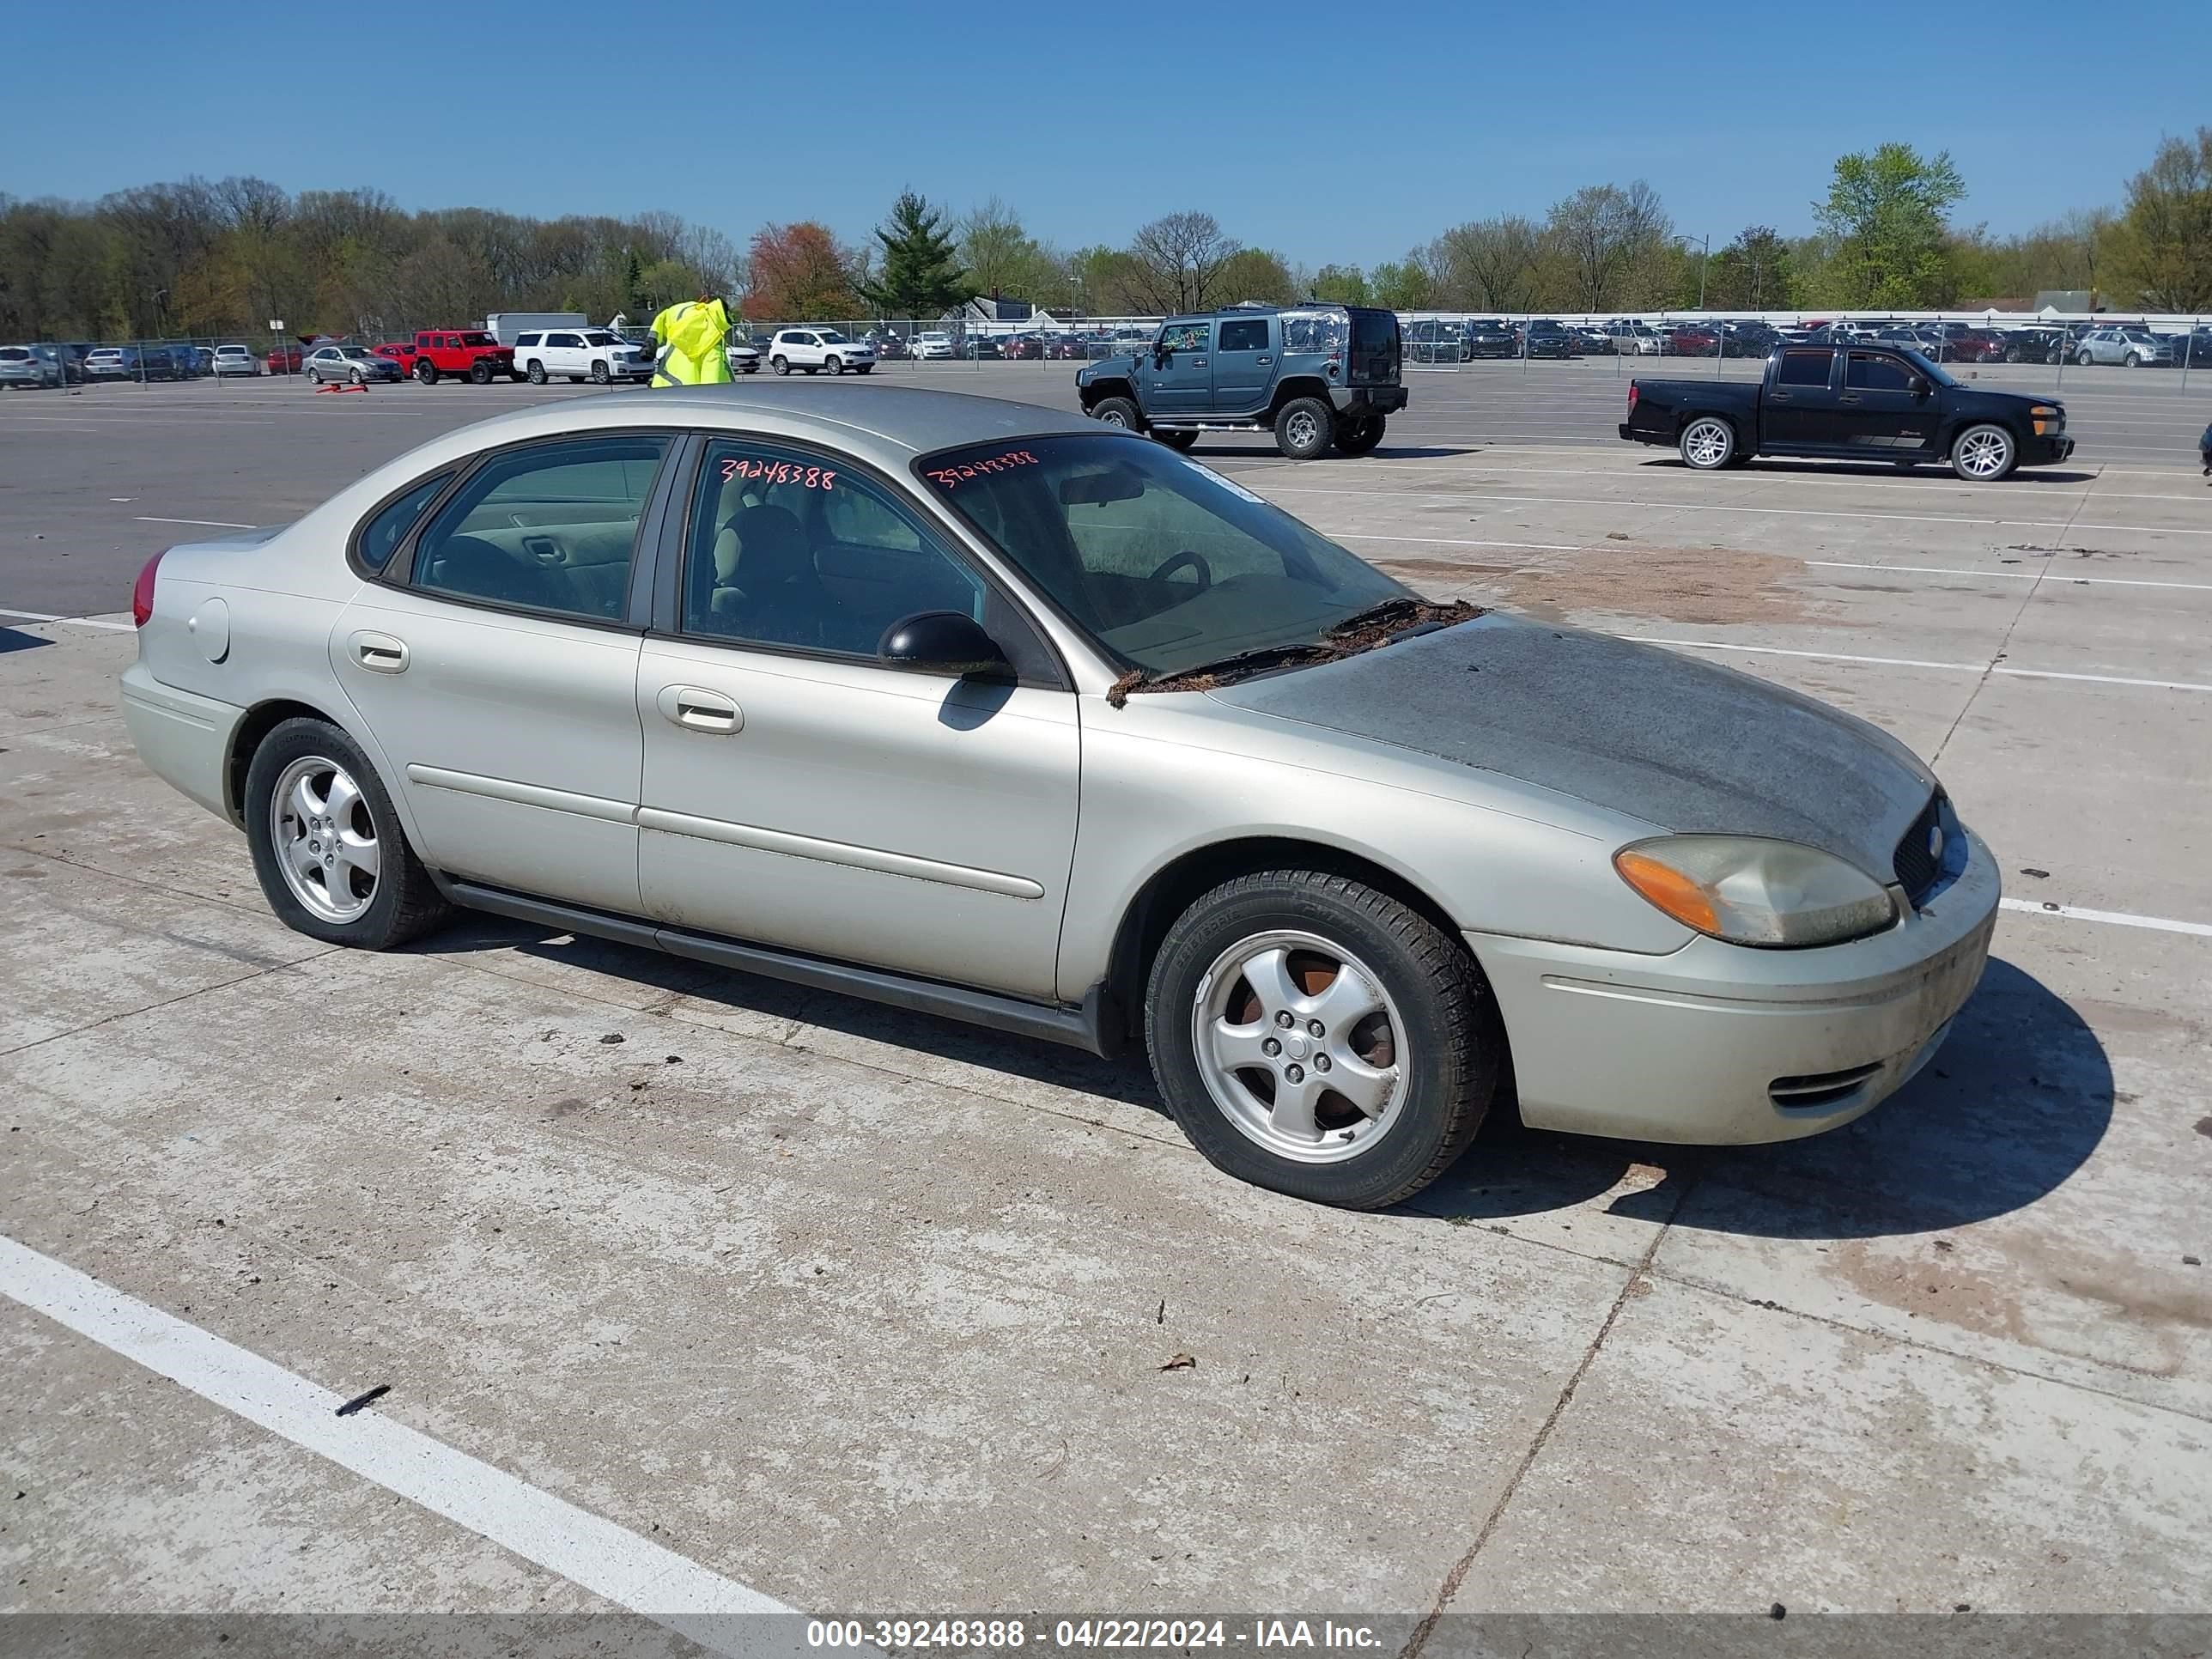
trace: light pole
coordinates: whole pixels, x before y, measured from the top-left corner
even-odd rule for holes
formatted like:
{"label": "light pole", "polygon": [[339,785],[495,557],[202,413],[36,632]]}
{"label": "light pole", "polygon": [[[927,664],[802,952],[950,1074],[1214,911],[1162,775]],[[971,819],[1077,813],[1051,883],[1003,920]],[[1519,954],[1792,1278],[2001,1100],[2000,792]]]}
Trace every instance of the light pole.
{"label": "light pole", "polygon": [[1698,309],[1701,313],[1705,309],[1707,266],[1710,259],[1710,234],[1703,238],[1701,245],[1700,280]]}

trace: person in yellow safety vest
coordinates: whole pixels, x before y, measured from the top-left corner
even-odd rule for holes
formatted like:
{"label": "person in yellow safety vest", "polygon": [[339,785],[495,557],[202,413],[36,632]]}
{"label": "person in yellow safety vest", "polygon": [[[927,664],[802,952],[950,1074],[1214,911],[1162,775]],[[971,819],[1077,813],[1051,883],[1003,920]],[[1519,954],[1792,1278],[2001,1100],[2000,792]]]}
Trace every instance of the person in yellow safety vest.
{"label": "person in yellow safety vest", "polygon": [[650,328],[654,340],[665,349],[651,384],[655,386],[729,383],[733,378],[723,347],[732,322],[720,297],[703,292],[695,301],[675,302],[657,314]]}

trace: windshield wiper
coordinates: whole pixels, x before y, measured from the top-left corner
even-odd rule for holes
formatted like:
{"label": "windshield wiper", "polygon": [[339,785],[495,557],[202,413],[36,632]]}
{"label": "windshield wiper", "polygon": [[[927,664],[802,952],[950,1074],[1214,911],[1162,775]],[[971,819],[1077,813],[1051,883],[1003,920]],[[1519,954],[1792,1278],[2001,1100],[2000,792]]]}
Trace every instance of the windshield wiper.
{"label": "windshield wiper", "polygon": [[1309,666],[1368,651],[1417,634],[1424,634],[1480,616],[1485,609],[1465,601],[1432,602],[1409,597],[1394,597],[1374,605],[1331,626],[1319,639],[1252,648],[1166,673],[1152,673],[1135,668],[1118,679],[1106,695],[1110,707],[1121,708],[1133,690],[1208,690],[1227,679],[1272,669]]}

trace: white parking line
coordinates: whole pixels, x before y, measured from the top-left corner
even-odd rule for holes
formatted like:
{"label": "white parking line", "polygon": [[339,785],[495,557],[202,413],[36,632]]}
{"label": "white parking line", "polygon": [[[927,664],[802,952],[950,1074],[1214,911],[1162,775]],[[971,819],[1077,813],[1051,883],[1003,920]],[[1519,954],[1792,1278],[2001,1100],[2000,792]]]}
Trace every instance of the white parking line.
{"label": "white parking line", "polygon": [[[309,1451],[627,1609],[713,1646],[712,1620],[733,1615],[792,1613],[793,1608],[371,1409],[340,1418],[344,1397],[3,1236],[0,1236],[0,1293],[295,1445]],[[726,1651],[737,1645],[725,1631]]]}
{"label": "white parking line", "polygon": [[2146,535],[2169,534],[2212,536],[2212,527],[2194,527],[2099,524],[2067,520],[1976,517],[1673,501],[1654,501],[1607,498],[1562,498],[1496,495],[1406,497],[1395,491],[1323,489],[1287,485],[1278,493],[1294,494],[1369,495],[1406,501],[1425,501],[1503,505],[1577,505],[1668,512],[1726,513],[1759,516],[1803,516],[1834,519],[1950,524],[1978,527],[2041,528],[2081,531],[2100,531]]}
{"label": "white parking line", "polygon": [[1951,575],[2035,581],[2047,578],[2051,582],[2063,585],[2086,584],[2212,592],[2212,583],[2202,583],[2084,576],[2064,574],[2066,567],[2054,562],[2045,569],[2019,572],[1937,567],[1920,567],[1812,559],[1804,559],[1807,566],[1872,571]]}
{"label": "white parking line", "polygon": [[204,520],[187,518],[170,518],[145,515],[133,515],[137,521],[160,524],[168,524],[215,527],[257,528],[255,525],[228,521]]}
{"label": "white parking line", "polygon": [[100,620],[88,617],[69,617],[0,608],[0,617],[11,617],[25,621],[123,632],[133,631],[133,624]]}
{"label": "white parking line", "polygon": [[2212,924],[2188,921],[2055,903],[2035,902],[2007,896],[2000,901],[2001,908],[2026,914],[2091,921],[2212,938]]}
{"label": "white parking line", "polygon": [[1674,647],[1848,662],[1865,665],[1904,666],[1933,670],[2212,694],[2212,684],[2068,672],[2027,669],[2002,665],[1899,659],[1740,643],[1645,636],[1621,636],[1642,642]]}
{"label": "white parking line", "polygon": [[1374,534],[1338,533],[1334,540],[1358,540],[1425,544],[1561,551],[1581,551],[1585,544],[1545,544],[1502,540],[1457,539],[1427,537],[1411,537]]}

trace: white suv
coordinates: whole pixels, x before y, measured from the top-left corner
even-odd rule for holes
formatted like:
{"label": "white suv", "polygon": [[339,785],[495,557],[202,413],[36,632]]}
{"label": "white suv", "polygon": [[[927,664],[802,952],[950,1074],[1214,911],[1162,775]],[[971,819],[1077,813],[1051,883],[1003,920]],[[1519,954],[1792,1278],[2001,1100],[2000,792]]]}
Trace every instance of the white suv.
{"label": "white suv", "polygon": [[849,368],[860,374],[871,373],[877,362],[872,346],[864,341],[851,340],[832,327],[815,327],[779,330],[769,344],[769,366],[781,376],[797,368],[811,374],[823,370],[836,375]]}
{"label": "white suv", "polygon": [[619,380],[650,380],[654,371],[654,356],[605,328],[530,330],[518,333],[514,341],[514,364],[532,384],[544,385],[551,374],[565,375],[571,381],[590,380],[603,385]]}
{"label": "white suv", "polygon": [[957,356],[957,348],[950,334],[940,331],[930,331],[916,334],[910,342],[909,349],[914,358],[920,360],[933,360],[950,359]]}

